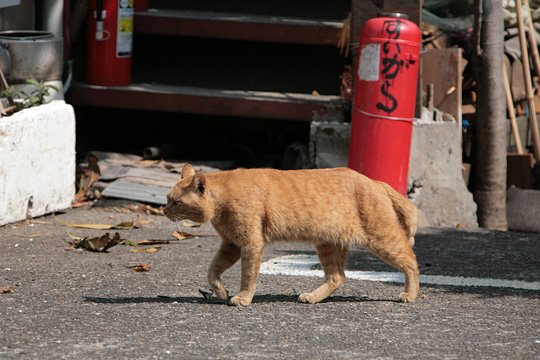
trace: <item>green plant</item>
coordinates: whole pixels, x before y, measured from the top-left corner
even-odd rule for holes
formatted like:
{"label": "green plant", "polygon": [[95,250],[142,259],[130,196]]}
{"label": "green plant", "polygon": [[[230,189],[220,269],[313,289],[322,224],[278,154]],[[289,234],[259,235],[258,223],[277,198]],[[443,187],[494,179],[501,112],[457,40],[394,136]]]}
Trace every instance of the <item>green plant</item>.
{"label": "green plant", "polygon": [[1,91],[0,93],[0,97],[5,98],[16,98],[17,96],[16,92],[13,86],[9,86],[8,88]]}
{"label": "green plant", "polygon": [[12,109],[8,113],[16,112],[28,108],[44,104],[47,102],[46,97],[50,95],[50,91],[53,90],[58,92],[59,90],[55,85],[45,84],[43,80],[29,79],[25,83],[36,87],[29,93],[22,91],[16,91],[14,87],[10,86],[6,89],[0,91],[0,97],[8,99]]}
{"label": "green plant", "polygon": [[49,84],[45,84],[42,80],[30,79],[26,81],[26,83],[34,86],[36,89],[29,94],[23,91],[20,92],[23,96],[22,101],[22,107],[25,108],[41,105],[46,103],[45,97],[50,95],[50,89],[54,90],[58,92],[59,90],[57,87]]}

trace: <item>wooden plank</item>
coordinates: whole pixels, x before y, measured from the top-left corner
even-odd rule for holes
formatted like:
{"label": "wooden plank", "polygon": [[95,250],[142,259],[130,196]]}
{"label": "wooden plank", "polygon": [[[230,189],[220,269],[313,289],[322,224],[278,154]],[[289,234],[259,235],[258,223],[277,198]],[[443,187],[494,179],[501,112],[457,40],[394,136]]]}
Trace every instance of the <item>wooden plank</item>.
{"label": "wooden plank", "polygon": [[508,153],[507,156],[507,188],[510,188],[512,185],[522,189],[533,189],[533,181],[532,170],[534,162],[534,158],[532,154],[528,154]]}
{"label": "wooden plank", "polygon": [[137,13],[135,19],[135,32],[141,33],[165,35],[215,38],[254,41],[309,44],[336,46],[342,26],[342,22],[293,18],[210,12],[152,9],[146,12]]}
{"label": "wooden plank", "polygon": [[461,64],[462,58],[462,50],[459,48],[445,48],[443,49],[430,49],[422,55],[422,70],[423,74],[422,83],[425,90],[428,84],[434,84],[434,107],[453,116],[460,125],[462,116],[461,110],[462,104],[462,68]]}
{"label": "wooden plank", "polygon": [[273,119],[300,121],[310,121],[318,115],[331,114],[334,121],[343,121],[347,110],[349,106],[349,102],[338,96],[331,96],[289,93],[227,90],[148,84],[133,84],[129,86],[110,87],[90,85],[85,83],[74,83],[66,95],[67,101],[74,105],[170,112],[175,112],[210,115],[218,115],[238,117]]}

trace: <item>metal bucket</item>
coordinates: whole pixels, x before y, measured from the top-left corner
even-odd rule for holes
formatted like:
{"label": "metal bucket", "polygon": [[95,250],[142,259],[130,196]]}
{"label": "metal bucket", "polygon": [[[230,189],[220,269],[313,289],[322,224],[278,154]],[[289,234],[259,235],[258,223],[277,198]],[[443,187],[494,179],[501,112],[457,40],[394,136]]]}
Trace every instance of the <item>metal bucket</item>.
{"label": "metal bucket", "polygon": [[63,39],[55,36],[51,33],[43,31],[25,30],[15,30],[13,31],[0,31],[0,65],[8,83],[9,84],[21,84],[30,79],[34,79],[46,81],[61,81],[62,77],[63,59]]}

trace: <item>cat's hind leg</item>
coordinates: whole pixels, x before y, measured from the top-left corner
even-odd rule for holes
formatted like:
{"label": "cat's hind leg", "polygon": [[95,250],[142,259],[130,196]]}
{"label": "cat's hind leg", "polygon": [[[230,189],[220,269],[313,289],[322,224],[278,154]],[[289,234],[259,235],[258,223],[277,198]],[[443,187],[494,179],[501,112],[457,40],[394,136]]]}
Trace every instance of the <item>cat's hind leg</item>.
{"label": "cat's hind leg", "polygon": [[325,283],[311,293],[303,293],[298,297],[299,302],[308,303],[317,303],[325,299],[335,292],[345,281],[345,267],[347,259],[348,248],[332,244],[322,244],[316,246],[317,251],[321,265],[325,274]]}
{"label": "cat's hind leg", "polygon": [[403,234],[399,233],[388,236],[379,236],[365,246],[377,256],[403,273],[405,277],[405,287],[404,291],[400,293],[399,298],[400,302],[414,302],[419,293],[419,272],[416,257],[412,249],[411,241]]}
{"label": "cat's hind leg", "polygon": [[231,242],[224,239],[221,244],[210,265],[208,271],[208,281],[211,288],[219,299],[226,300],[228,299],[228,292],[223,285],[221,279],[221,274],[233,265],[240,257],[240,248]]}

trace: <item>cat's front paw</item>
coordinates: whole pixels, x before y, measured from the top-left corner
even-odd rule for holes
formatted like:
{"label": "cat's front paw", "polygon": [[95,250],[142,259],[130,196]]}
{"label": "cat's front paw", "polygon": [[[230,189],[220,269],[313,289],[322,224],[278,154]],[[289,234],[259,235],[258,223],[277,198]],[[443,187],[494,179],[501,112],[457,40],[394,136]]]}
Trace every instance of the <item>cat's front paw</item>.
{"label": "cat's front paw", "polygon": [[407,292],[401,292],[399,296],[399,301],[405,303],[410,303],[414,302],[417,296],[414,295]]}
{"label": "cat's front paw", "polygon": [[248,306],[251,304],[252,300],[251,298],[248,298],[238,295],[233,297],[229,300],[229,305],[234,306]]}
{"label": "cat's front paw", "polygon": [[299,302],[304,303],[308,303],[313,304],[317,302],[313,295],[310,293],[303,293],[299,296],[298,300]]}
{"label": "cat's front paw", "polygon": [[229,296],[229,295],[228,291],[223,287],[213,287],[214,294],[220,299],[223,300],[227,300]]}

